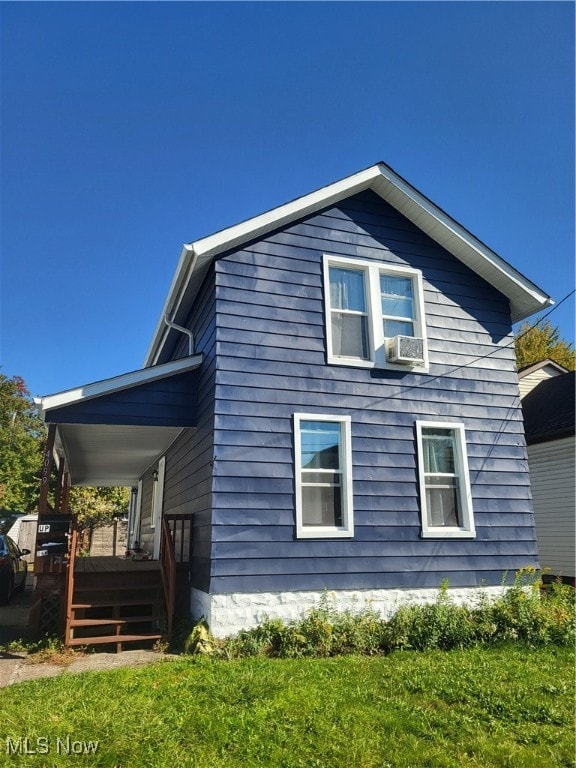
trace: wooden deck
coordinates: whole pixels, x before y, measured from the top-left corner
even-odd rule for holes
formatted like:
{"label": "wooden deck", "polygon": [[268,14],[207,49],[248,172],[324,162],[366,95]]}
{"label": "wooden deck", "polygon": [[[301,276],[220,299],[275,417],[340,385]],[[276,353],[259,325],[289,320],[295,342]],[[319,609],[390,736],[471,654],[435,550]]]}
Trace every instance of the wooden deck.
{"label": "wooden deck", "polygon": [[138,561],[123,557],[105,556],[90,556],[88,557],[76,557],[74,564],[74,573],[104,573],[127,572],[158,571],[161,563],[157,560]]}

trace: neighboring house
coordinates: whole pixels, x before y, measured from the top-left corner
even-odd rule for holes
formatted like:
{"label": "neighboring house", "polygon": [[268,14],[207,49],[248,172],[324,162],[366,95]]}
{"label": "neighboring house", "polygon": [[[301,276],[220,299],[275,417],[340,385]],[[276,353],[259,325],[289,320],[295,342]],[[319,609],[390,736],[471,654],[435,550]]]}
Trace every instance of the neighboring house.
{"label": "neighboring house", "polygon": [[325,591],[341,607],[366,599],[386,613],[404,598],[431,600],[445,578],[459,600],[469,598],[481,584],[495,591],[520,567],[538,564],[523,425],[511,325],[550,305],[548,296],[382,162],[365,170],[256,217],[185,246],[142,370],[38,400],[46,421],[57,425],[56,449],[73,483],[134,486],[128,536],[158,557],[162,516],[194,515],[190,579],[192,612],[204,616],[219,636],[254,624],[267,614],[291,618],[318,601]]}
{"label": "neighboring house", "polygon": [[[573,584],[576,574],[575,568],[576,516],[575,499],[576,453],[575,430],[575,372],[566,372],[540,381],[522,400],[535,519],[540,562],[543,569],[549,569],[549,576],[559,576]],[[519,373],[522,382],[535,372],[533,366]]]}
{"label": "neighboring house", "polygon": [[537,386],[541,382],[568,372],[567,369],[549,358],[521,369],[518,373],[520,393],[520,397],[523,398]]}
{"label": "neighboring house", "polygon": [[27,562],[32,563],[34,559],[34,552],[38,519],[37,514],[29,514],[18,517],[11,527],[7,532],[20,549],[26,549],[30,550],[30,554],[23,556]]}

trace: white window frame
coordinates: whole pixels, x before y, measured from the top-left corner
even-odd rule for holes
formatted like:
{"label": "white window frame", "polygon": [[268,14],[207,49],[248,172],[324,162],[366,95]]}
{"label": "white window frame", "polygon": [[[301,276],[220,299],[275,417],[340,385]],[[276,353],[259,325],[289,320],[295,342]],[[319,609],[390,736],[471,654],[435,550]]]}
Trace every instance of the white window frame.
{"label": "white window frame", "polygon": [[[295,413],[294,419],[295,471],[296,519],[296,538],[350,538],[354,536],[354,523],[352,477],[351,416],[333,416],[335,415]],[[342,526],[316,526],[304,525],[302,500],[303,476],[301,465],[301,425],[302,421],[320,421],[340,424],[340,443],[339,460],[342,482],[341,490],[342,510]],[[318,473],[323,470],[313,470]]]}
{"label": "white window frame", "polygon": [[[429,368],[425,320],[422,272],[413,268],[374,261],[347,258],[324,253],[323,262],[325,309],[325,323],[328,364],[370,368],[382,368],[396,370],[413,370],[417,372],[427,372]],[[361,271],[364,275],[367,314],[369,359],[339,356],[334,353],[332,339],[332,326],[331,321],[333,309],[331,305],[330,274],[331,267]],[[384,329],[380,285],[380,274],[411,278],[413,287],[414,319],[413,317],[415,337],[423,338],[424,362],[408,365],[391,362],[387,351],[389,339],[384,336]]]}
{"label": "white window frame", "polygon": [[[465,427],[463,423],[416,421],[421,514],[422,521],[421,538],[466,538],[471,539],[476,537],[471,489],[466,446]],[[424,468],[423,431],[430,428],[449,429],[454,433],[455,455],[455,472],[459,481],[460,503],[462,524],[458,526],[430,526],[430,516],[427,508],[426,491],[426,475]]]}

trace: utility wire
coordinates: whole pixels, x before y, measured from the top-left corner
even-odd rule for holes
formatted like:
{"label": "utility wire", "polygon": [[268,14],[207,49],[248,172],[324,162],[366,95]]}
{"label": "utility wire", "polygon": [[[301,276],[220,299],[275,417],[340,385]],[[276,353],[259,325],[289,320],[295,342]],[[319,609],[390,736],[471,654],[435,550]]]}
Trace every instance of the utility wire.
{"label": "utility wire", "polygon": [[[552,314],[555,311],[576,292],[576,289],[573,289],[547,312],[541,317],[528,329],[518,336],[513,338],[510,342],[502,346],[497,347],[484,355],[479,356],[463,364],[445,372],[442,376],[448,375],[481,360],[489,357],[503,349],[511,347],[520,339],[529,333]],[[432,378],[432,381],[442,377],[440,376]],[[425,384],[428,382],[422,382]]]}

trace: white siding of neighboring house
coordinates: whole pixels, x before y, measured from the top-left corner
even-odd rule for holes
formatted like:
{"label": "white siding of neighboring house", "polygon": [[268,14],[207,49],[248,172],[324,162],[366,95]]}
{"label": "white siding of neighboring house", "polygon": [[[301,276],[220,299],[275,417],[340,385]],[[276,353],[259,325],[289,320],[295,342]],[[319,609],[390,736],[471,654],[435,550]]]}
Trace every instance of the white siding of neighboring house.
{"label": "white siding of neighboring house", "polygon": [[542,568],[550,568],[552,574],[575,578],[575,521],[576,517],[575,500],[575,474],[576,470],[575,453],[575,437],[571,437],[527,446],[540,562]]}
{"label": "white siding of neighboring house", "polygon": [[550,378],[562,374],[559,370],[550,365],[546,365],[531,373],[519,378],[520,397],[523,398],[537,386],[541,382]]}

